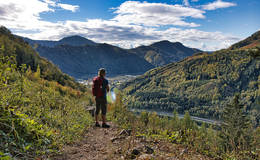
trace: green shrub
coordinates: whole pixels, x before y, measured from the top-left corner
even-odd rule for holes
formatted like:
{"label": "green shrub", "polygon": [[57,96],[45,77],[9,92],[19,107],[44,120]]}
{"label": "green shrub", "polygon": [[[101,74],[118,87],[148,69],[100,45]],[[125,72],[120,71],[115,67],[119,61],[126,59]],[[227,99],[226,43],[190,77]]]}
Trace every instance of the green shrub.
{"label": "green shrub", "polygon": [[26,71],[26,65],[18,66],[14,57],[2,57],[0,60],[0,150],[1,158],[9,159],[7,157],[23,159],[34,158],[44,154],[46,155],[58,151],[62,145],[66,144],[81,138],[85,130],[89,127],[93,120],[89,113],[88,113],[84,107],[92,103],[90,92],[83,92],[61,85],[54,81],[48,81],[41,78],[39,69],[35,72],[31,71],[29,67]]}

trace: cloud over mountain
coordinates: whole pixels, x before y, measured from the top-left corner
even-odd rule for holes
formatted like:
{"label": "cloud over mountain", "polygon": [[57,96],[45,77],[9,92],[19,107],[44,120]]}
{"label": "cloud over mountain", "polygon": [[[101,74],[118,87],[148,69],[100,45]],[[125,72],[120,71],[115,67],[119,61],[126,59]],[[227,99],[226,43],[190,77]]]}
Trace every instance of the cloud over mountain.
{"label": "cloud over mountain", "polygon": [[231,44],[241,39],[240,38],[219,32],[209,32],[196,29],[193,29],[201,25],[193,20],[206,20],[205,11],[195,6],[185,6],[176,4],[156,3],[133,1],[126,1],[122,3],[117,7],[112,9],[114,15],[109,19],[97,19],[75,20],[68,19],[61,21],[50,21],[47,19],[42,19],[41,15],[47,13],[51,13],[55,14],[60,9],[74,13],[73,12],[79,11],[80,5],[63,4],[53,0],[9,0],[7,1],[0,1],[0,24],[9,28],[16,34],[34,39],[53,40],[57,40],[63,37],[77,34],[88,38],[98,42],[104,42],[126,48],[134,47],[145,44],[150,44],[156,41],[162,40],[179,41],[191,47],[195,47],[205,50],[213,50],[227,47]]}

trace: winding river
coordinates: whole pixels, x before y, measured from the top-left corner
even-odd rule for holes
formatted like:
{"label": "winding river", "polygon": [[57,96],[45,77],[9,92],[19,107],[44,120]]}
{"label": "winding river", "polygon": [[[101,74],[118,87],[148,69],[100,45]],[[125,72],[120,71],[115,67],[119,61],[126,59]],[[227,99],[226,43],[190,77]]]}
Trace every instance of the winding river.
{"label": "winding river", "polygon": [[[130,111],[138,113],[144,112],[142,111],[148,112],[150,113],[155,112],[158,114],[156,115],[164,116],[173,117],[173,113],[171,112],[159,111],[153,110],[141,109],[137,109],[131,108]],[[202,122],[210,124],[219,125],[221,124],[221,122],[216,120],[214,120],[203,118],[198,117],[194,116],[191,116],[191,119],[198,122]],[[179,118],[183,118],[185,116],[182,114],[178,114]]]}
{"label": "winding river", "polygon": [[[151,113],[156,111],[157,115],[162,116],[173,117],[173,113],[171,112],[160,111],[156,110],[146,109],[140,109],[132,108],[129,110],[136,113],[140,113],[144,111],[147,112]],[[197,117],[195,116],[191,116],[191,119],[198,122],[202,122],[210,124],[219,125],[222,123],[220,121],[204,118]],[[109,94],[111,98],[112,102],[114,102],[116,98],[116,95],[113,90],[115,88],[111,88],[111,92],[110,90]],[[179,118],[183,118],[185,116],[182,114],[178,114]]]}

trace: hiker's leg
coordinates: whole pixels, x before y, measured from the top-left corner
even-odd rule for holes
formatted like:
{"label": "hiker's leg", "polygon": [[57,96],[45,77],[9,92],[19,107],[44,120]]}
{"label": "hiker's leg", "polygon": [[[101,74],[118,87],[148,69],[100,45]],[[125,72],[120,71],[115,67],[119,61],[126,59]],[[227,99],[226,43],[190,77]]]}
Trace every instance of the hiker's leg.
{"label": "hiker's leg", "polygon": [[96,123],[98,123],[98,115],[100,111],[101,106],[99,98],[96,98],[96,104],[95,117]]}
{"label": "hiker's leg", "polygon": [[111,127],[107,124],[106,123],[106,118],[107,106],[107,102],[105,97],[103,100],[103,102],[101,107],[102,111],[102,121],[103,119],[102,127],[104,128],[108,128]]}
{"label": "hiker's leg", "polygon": [[98,122],[98,114],[95,114],[95,120],[97,124]]}
{"label": "hiker's leg", "polygon": [[103,115],[102,113],[102,119],[104,125],[106,122],[106,115]]}
{"label": "hiker's leg", "polygon": [[106,99],[103,99],[102,102],[101,107],[102,115],[102,119],[104,125],[106,122],[106,117],[107,107],[107,103]]}

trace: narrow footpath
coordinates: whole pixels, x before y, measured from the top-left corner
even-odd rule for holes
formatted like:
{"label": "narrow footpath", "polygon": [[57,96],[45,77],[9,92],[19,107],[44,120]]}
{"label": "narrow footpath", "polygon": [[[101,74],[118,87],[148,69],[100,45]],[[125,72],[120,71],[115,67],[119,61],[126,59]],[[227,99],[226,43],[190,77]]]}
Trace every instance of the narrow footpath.
{"label": "narrow footpath", "polygon": [[112,127],[107,129],[98,127],[91,127],[88,131],[84,137],[84,140],[75,143],[64,147],[63,150],[63,154],[50,158],[56,160],[125,160],[129,159],[144,160],[204,160],[209,160],[209,158],[182,146],[183,145],[170,143],[163,140],[159,140],[155,141],[154,140],[150,140],[141,136],[133,136],[130,130],[126,130],[118,128],[115,124],[109,123]]}

